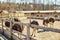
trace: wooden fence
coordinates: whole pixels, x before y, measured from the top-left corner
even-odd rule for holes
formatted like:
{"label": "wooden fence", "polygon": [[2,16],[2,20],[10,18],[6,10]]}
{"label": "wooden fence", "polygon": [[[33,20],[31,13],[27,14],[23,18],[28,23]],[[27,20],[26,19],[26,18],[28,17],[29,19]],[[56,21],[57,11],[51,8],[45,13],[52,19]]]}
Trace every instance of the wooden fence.
{"label": "wooden fence", "polygon": [[[12,24],[10,24],[10,28],[8,29],[10,29],[9,33],[10,31],[10,35],[8,32],[5,31],[9,31],[4,29],[4,27],[3,22],[6,20],[3,20],[2,23],[2,29],[7,36],[8,36],[7,33],[8,33],[10,38],[13,38],[11,37],[15,38],[16,37],[12,35],[14,35],[14,32],[16,32],[23,36],[27,38],[27,40],[31,40],[30,31],[30,26],[34,27],[35,28],[43,29],[45,31],[50,31],[60,33],[60,29],[50,28],[51,27],[46,27],[35,25],[28,23],[24,23],[16,22],[12,21],[15,23],[22,24],[27,27],[27,35],[25,35],[19,32],[14,30],[12,32]],[[16,38],[15,40],[17,40]],[[19,39],[18,38],[18,40],[19,40]]]}

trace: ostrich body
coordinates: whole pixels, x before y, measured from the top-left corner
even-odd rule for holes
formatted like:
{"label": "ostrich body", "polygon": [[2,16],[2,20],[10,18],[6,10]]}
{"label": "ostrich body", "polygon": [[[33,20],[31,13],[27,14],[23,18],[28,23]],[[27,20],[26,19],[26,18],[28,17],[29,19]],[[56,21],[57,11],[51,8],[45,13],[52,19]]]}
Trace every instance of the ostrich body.
{"label": "ostrich body", "polygon": [[[37,30],[36,28],[32,27],[33,31],[31,36],[33,36],[33,34],[35,38],[35,35],[35,34]],[[34,20],[30,23],[34,25],[39,25],[37,21]]]}

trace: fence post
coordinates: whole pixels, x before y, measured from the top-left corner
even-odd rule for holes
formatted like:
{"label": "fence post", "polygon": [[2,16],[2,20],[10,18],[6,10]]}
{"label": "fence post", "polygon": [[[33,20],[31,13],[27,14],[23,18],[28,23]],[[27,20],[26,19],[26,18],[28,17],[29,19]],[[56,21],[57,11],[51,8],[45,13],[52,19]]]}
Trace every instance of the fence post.
{"label": "fence post", "polygon": [[27,40],[30,40],[30,25],[28,25],[27,28]]}
{"label": "fence post", "polygon": [[3,18],[2,21],[2,33],[4,34],[3,22]]}
{"label": "fence post", "polygon": [[10,19],[10,33],[11,35],[10,40],[13,40],[13,34],[12,31],[13,33],[12,27],[12,23]]}

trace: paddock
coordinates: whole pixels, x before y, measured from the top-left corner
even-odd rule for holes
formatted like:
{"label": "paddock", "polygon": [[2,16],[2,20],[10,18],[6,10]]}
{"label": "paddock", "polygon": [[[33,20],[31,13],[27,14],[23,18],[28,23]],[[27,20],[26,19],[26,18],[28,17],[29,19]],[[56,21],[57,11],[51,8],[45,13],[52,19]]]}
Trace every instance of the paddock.
{"label": "paddock", "polygon": [[[26,40],[30,40],[28,39],[33,40],[60,40],[59,36],[60,38],[60,21],[55,21],[54,25],[55,26],[51,28],[47,27],[44,27],[43,22],[43,20],[38,19],[27,19],[26,17],[22,17],[22,15],[20,19],[20,17],[15,17],[18,18],[20,21],[21,19],[22,24],[24,25],[24,29],[22,33],[19,32],[14,30],[11,30],[11,26],[13,25],[10,25],[10,28],[6,27],[4,24],[5,18],[4,20],[2,16],[0,22],[1,27],[0,25],[0,28],[1,30],[0,31],[4,34],[6,35],[11,39],[13,36],[14,40],[21,40],[22,39],[23,40],[26,38],[28,38]],[[46,30],[45,31],[39,32],[35,34],[36,36],[37,37],[32,37],[30,36],[32,32],[32,28],[30,28],[30,25],[28,25],[30,22],[30,20],[33,21],[34,20],[38,21],[39,25],[40,26],[35,25],[31,25],[36,28],[40,28],[38,31],[42,29]],[[14,17],[13,16],[9,17],[13,19]],[[20,33],[22,37],[21,39],[20,38]],[[12,14],[11,13],[11,15],[12,15]],[[9,19],[9,18],[8,17],[8,19]],[[2,19],[3,19],[3,20],[2,21]],[[2,26],[2,24],[3,24],[3,25]],[[30,30],[29,31],[29,29],[30,29]],[[30,39],[31,38],[33,39]]]}
{"label": "paddock", "polygon": [[[60,39],[59,36],[60,38],[60,33],[48,31],[44,31],[46,32],[42,32],[36,33],[36,37],[31,37],[37,40],[59,40]],[[56,21],[54,24],[54,28],[53,26],[52,28],[60,29],[60,24],[59,26],[60,22],[60,21]],[[32,18],[31,21],[34,20],[38,21],[40,26],[43,26],[42,21],[43,23],[43,20],[33,19]],[[27,27],[26,25],[23,32],[23,33],[26,37],[27,33],[27,29],[26,31]],[[30,19],[26,19],[23,21],[24,20],[20,20],[24,23],[29,23],[29,21]],[[18,33],[20,32],[14,31],[14,35],[17,37],[18,37]],[[4,31],[6,31],[6,35],[8,33],[9,34],[7,30],[10,30],[9,29],[9,28],[7,28],[8,29]],[[32,33],[32,29],[30,27],[30,35]],[[22,38],[25,38],[23,35]],[[6,29],[5,27],[3,28]],[[16,32],[17,32],[17,33],[16,34]],[[19,33],[19,35],[20,35],[20,34]]]}

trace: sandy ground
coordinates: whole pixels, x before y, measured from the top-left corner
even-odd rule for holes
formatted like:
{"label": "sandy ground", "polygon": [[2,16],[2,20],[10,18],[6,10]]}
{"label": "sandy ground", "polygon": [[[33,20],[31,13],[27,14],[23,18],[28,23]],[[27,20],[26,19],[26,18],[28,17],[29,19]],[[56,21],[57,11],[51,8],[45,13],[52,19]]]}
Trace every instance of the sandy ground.
{"label": "sandy ground", "polygon": [[[34,34],[37,36],[32,38],[35,38],[33,39],[42,40],[60,40],[60,33],[58,33],[49,31],[47,32],[41,32]],[[60,29],[60,21],[55,21],[54,25],[55,26],[51,28],[55,28]],[[42,21],[43,23],[43,20],[33,19],[34,20],[38,21],[39,25],[42,26],[43,26]],[[25,19],[24,21],[22,18],[21,22],[28,23],[30,22],[29,19]],[[25,26],[23,33],[23,34],[27,35],[27,31]],[[32,33],[32,29],[30,27],[30,35]],[[15,33],[15,35],[19,35],[17,34]],[[32,20],[31,19],[31,21],[32,21]]]}
{"label": "sandy ground", "polygon": [[[32,38],[35,38],[33,39],[42,40],[60,40],[60,33],[58,33],[49,31],[47,32],[41,32],[34,34],[37,36]],[[60,21],[55,21],[54,25],[55,26],[51,28],[55,28],[60,29]],[[21,18],[21,22],[28,23],[30,22],[29,19],[23,18]],[[39,25],[42,26],[43,26],[42,22],[43,24],[43,20],[33,19],[34,20],[38,21]],[[23,34],[27,35],[27,31],[26,28],[27,30],[26,26],[23,31]],[[30,35],[32,33],[32,29],[30,27]],[[17,36],[19,35],[17,33],[13,33]],[[32,20],[31,19],[31,21],[32,21]],[[50,25],[49,24],[49,26],[50,26]],[[0,26],[0,28],[1,28],[1,27]]]}
{"label": "sandy ground", "polygon": [[[47,32],[41,32],[34,34],[37,36],[32,38],[34,38],[38,40],[60,40],[60,33],[58,33],[49,31]],[[60,21],[55,21],[54,25],[55,26],[51,28],[55,28],[60,29]],[[34,20],[38,21],[39,25],[42,26],[43,26],[42,22],[43,24],[43,20],[33,19]],[[28,24],[29,20],[28,19],[26,20],[20,20],[23,22],[27,22]],[[26,26],[23,32],[25,35],[27,31],[26,30]],[[32,32],[32,28],[30,31],[30,35]],[[31,21],[32,21],[32,20],[31,19]],[[50,25],[49,24],[49,26],[50,26]]]}

